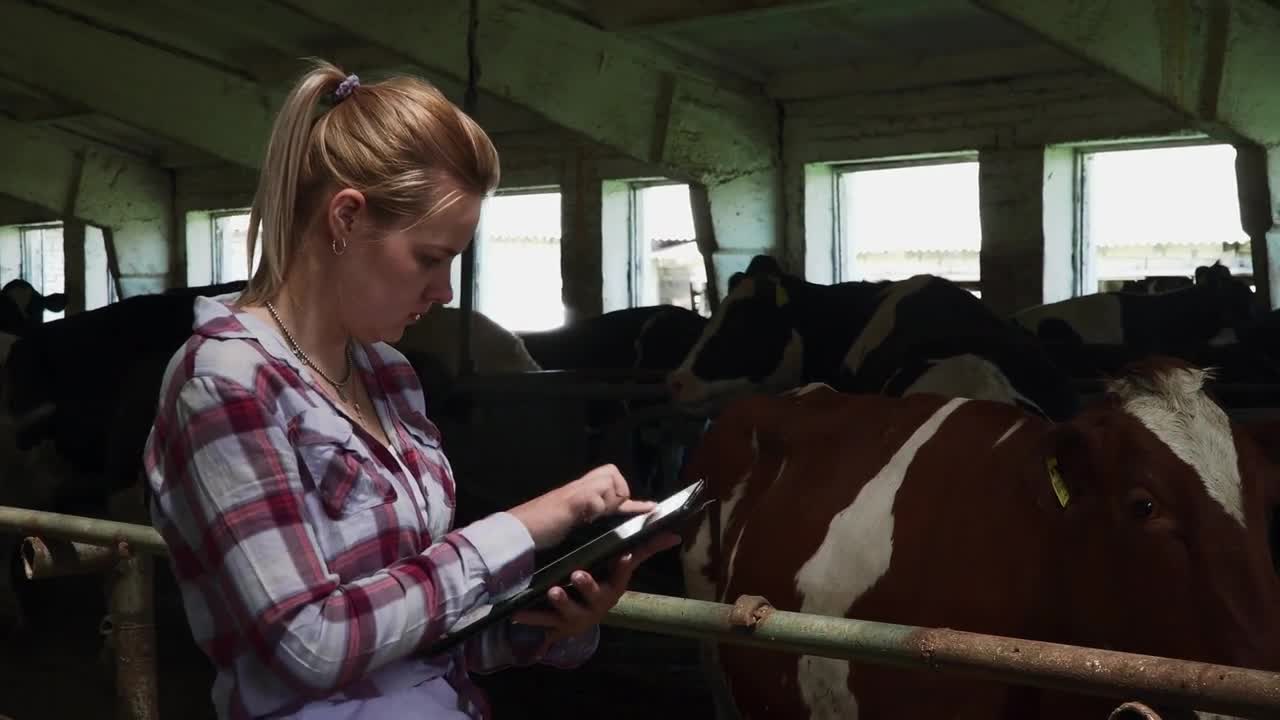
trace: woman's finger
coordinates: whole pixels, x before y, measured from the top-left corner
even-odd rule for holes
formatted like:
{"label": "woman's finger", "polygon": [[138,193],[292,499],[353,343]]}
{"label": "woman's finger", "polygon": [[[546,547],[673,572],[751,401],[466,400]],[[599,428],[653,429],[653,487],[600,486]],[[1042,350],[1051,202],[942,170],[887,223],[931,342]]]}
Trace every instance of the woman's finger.
{"label": "woman's finger", "polygon": [[611,589],[619,593],[623,592],[629,584],[634,570],[641,564],[655,554],[680,544],[681,537],[673,533],[663,533],[656,536],[634,550],[621,556],[614,562],[613,570],[608,583]]}
{"label": "woman's finger", "polygon": [[579,626],[586,623],[588,612],[587,608],[574,601],[563,588],[557,586],[551,588],[548,592],[548,598],[554,608],[560,614],[560,625]]}
{"label": "woman's finger", "polygon": [[590,573],[581,570],[573,573],[571,577],[571,582],[582,598],[584,606],[590,610],[608,609],[600,608],[603,592],[600,586]]}
{"label": "woman's finger", "polygon": [[657,503],[653,501],[645,501],[628,499],[621,502],[615,511],[619,513],[632,514],[648,512],[657,507]]}
{"label": "woman's finger", "polygon": [[619,473],[614,473],[611,477],[613,490],[618,497],[625,500],[630,498],[630,491],[629,486],[624,477]]}

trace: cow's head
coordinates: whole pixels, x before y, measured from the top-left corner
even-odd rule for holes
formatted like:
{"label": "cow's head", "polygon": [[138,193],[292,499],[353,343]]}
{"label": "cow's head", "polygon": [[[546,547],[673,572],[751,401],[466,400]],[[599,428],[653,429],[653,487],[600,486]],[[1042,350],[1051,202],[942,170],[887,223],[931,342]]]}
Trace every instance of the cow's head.
{"label": "cow's head", "polygon": [[1201,266],[1196,269],[1194,290],[1203,306],[1213,310],[1213,320],[1217,334],[1210,341],[1215,344],[1233,341],[1240,331],[1252,323],[1260,313],[1255,295],[1246,283],[1233,277],[1227,267],[1216,262],[1211,266]]}
{"label": "cow's head", "polygon": [[668,376],[668,383],[674,399],[681,404],[692,405],[757,389],[773,390],[793,387],[802,381],[803,342],[796,329],[792,295],[804,282],[784,274],[774,258],[762,255],[754,257],[745,272],[734,274],[729,281],[729,292],[680,366]]}
{"label": "cow's head", "polygon": [[1280,669],[1280,582],[1269,553],[1266,484],[1275,470],[1247,432],[1237,432],[1224,412],[1203,390],[1207,373],[1172,360],[1151,360],[1109,384],[1107,399],[1051,432],[1041,494],[1061,523],[1061,591],[1071,636],[1084,643],[1135,652],[1266,669]]}

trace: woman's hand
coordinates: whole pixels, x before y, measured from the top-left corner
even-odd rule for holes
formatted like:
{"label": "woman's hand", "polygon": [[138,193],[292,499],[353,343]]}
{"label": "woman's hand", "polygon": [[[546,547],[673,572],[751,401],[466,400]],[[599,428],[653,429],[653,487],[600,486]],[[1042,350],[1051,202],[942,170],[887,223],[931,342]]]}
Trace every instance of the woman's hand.
{"label": "woman's hand", "polygon": [[538,654],[544,654],[556,641],[583,633],[599,623],[625,592],[635,568],[654,554],[680,544],[680,536],[673,533],[664,533],[656,536],[637,549],[615,560],[608,581],[598,582],[587,572],[580,570],[572,574],[571,581],[582,598],[582,603],[575,602],[562,587],[552,587],[547,594],[551,610],[522,610],[513,614],[512,620],[518,623],[546,628],[547,634]]}
{"label": "woman's hand", "polygon": [[510,511],[528,530],[538,550],[558,545],[575,526],[591,522],[605,515],[617,513],[630,514],[646,512],[657,506],[655,502],[631,500],[627,482],[615,466],[610,464],[596,468],[578,479],[518,506]]}

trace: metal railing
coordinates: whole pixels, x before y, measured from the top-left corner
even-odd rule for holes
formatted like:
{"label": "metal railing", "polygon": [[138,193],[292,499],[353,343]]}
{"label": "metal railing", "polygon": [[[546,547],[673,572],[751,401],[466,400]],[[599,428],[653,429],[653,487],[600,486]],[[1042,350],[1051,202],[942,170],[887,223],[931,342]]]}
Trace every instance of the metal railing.
{"label": "metal railing", "polygon": [[[606,617],[605,624],[631,630],[924,671],[951,673],[1022,685],[1251,717],[1280,717],[1280,673],[966,632],[806,614],[773,609],[763,598],[745,596],[733,605],[628,591]],[[167,556],[167,547],[158,532],[146,526],[0,506],[0,530],[28,535],[22,547],[28,577],[34,579],[77,573],[108,572],[115,578],[110,603],[116,645],[118,718],[140,720],[158,717],[150,565],[156,556]]]}

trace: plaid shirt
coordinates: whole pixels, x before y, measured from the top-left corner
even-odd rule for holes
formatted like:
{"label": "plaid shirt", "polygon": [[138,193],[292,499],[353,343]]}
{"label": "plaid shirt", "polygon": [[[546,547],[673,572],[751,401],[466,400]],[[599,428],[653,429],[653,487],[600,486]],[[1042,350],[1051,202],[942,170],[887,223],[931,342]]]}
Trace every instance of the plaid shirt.
{"label": "plaid shirt", "polygon": [[422,389],[412,368],[398,351],[383,343],[357,348],[354,363],[370,391],[375,415],[383,421],[399,457],[342,414],[313,384],[273,326],[226,304],[235,296],[195,299],[195,333],[174,356],[165,372],[157,415],[145,452],[154,524],[166,540],[194,638],[218,669],[212,696],[220,718],[293,717],[489,717],[487,704],[467,674],[540,661],[567,668],[581,663],[595,651],[598,630],[559,643],[545,657],[534,657],[543,632],[526,626],[501,624],[442,657],[427,657],[422,650],[469,610],[527,586],[533,567],[533,541],[524,526],[509,513],[498,513],[460,529],[452,529],[456,486],[435,426],[426,416]]}

